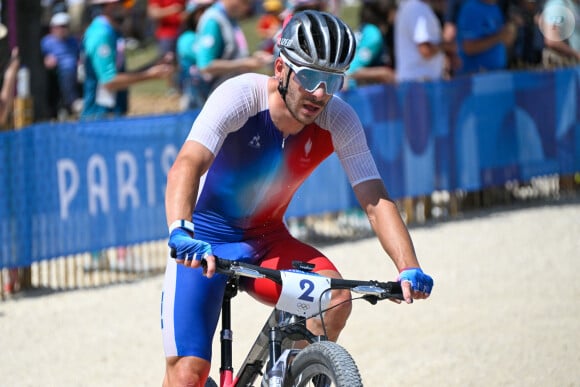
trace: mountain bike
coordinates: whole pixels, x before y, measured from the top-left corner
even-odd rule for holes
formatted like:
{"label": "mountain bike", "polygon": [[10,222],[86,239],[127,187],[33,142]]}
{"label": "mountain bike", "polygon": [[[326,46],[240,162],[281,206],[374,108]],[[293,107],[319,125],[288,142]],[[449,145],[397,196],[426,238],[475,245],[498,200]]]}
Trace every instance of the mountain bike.
{"label": "mountain bike", "polygon": [[[348,351],[338,344],[327,340],[326,335],[315,335],[306,327],[306,319],[317,318],[321,320],[324,333],[324,312],[329,309],[331,289],[347,289],[361,296],[351,299],[363,299],[374,305],[380,300],[391,299],[403,300],[400,283],[327,278],[312,272],[313,265],[297,261],[293,262],[293,270],[274,270],[239,261],[232,261],[216,257],[216,272],[224,274],[229,277],[222,303],[220,342],[221,360],[220,373],[220,387],[251,387],[261,377],[260,387],[302,387],[306,386],[327,387],[352,387],[363,386],[357,365]],[[240,282],[241,277],[254,278],[266,278],[279,284],[281,288],[280,298],[264,325],[235,377],[232,361],[233,333],[231,327],[231,301],[244,286]],[[210,376],[206,383],[206,387],[217,387],[217,383]],[[294,347],[299,342],[309,344],[302,348]],[[208,264],[202,260],[202,265]]]}

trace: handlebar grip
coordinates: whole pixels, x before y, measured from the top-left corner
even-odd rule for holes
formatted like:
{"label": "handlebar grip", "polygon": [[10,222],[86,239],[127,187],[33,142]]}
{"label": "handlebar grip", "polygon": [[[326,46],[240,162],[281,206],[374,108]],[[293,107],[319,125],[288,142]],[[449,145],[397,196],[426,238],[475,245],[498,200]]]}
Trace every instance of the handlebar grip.
{"label": "handlebar grip", "polygon": [[400,282],[391,282],[393,281],[385,283],[380,283],[378,284],[380,288],[385,289],[389,294],[389,298],[393,298],[397,299],[402,300],[404,299],[401,284]]}
{"label": "handlebar grip", "polygon": [[[214,256],[215,260],[216,270],[217,272],[226,274],[230,272],[232,261]],[[207,269],[207,261],[205,258],[201,258],[201,265],[203,269]]]}

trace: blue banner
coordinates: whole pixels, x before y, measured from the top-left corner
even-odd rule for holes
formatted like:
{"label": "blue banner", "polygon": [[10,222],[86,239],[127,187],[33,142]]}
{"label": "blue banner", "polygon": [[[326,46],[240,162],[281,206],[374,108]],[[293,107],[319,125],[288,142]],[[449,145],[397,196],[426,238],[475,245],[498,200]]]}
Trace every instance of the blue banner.
{"label": "blue banner", "polygon": [[[555,71],[503,72],[485,74],[432,83],[407,83],[396,86],[379,85],[350,90],[340,95],[358,112],[381,174],[392,197],[397,198],[425,195],[437,190],[476,190],[514,180],[525,182],[536,176],[551,174],[569,174],[580,171],[580,67]],[[25,266],[32,262],[60,256],[166,238],[164,195],[167,173],[196,116],[196,111],[182,114],[60,124],[36,124],[22,130],[0,133],[0,267]],[[345,210],[358,205],[337,157],[332,155],[302,186],[288,209],[288,217]]]}
{"label": "blue banner", "polygon": [[0,262],[2,267],[34,261],[86,251],[96,250],[117,245],[131,244],[161,238],[165,234],[164,205],[164,193],[167,173],[196,115],[188,114],[105,121],[34,125],[23,130],[1,134],[0,161]]}

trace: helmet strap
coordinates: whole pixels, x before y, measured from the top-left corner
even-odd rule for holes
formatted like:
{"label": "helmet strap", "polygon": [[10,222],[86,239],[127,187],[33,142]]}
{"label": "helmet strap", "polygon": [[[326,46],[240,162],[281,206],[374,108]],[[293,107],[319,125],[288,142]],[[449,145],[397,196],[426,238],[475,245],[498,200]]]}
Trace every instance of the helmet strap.
{"label": "helmet strap", "polygon": [[284,101],[286,104],[286,97],[288,90],[290,76],[293,70],[292,69],[288,67],[289,70],[286,79],[286,86],[283,86],[282,81],[283,80],[279,80],[278,86],[278,90]]}

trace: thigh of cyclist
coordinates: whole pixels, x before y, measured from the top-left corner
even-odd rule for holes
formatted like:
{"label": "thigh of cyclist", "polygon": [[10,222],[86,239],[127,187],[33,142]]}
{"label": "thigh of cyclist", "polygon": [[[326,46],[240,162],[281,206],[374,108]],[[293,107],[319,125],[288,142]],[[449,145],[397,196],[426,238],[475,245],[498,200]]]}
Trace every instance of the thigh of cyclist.
{"label": "thigh of cyclist", "polygon": [[[332,262],[317,249],[309,245],[294,238],[288,231],[284,229],[266,237],[262,240],[263,246],[263,254],[260,259],[259,264],[263,267],[280,270],[287,269],[292,269],[292,261],[301,261],[314,265],[313,271],[328,275],[335,277],[339,276],[338,271]],[[246,291],[258,300],[268,305],[274,305],[277,301],[280,295],[280,286],[269,280],[263,279],[244,279],[243,286]]]}

